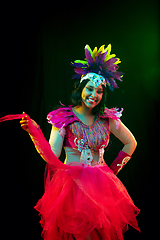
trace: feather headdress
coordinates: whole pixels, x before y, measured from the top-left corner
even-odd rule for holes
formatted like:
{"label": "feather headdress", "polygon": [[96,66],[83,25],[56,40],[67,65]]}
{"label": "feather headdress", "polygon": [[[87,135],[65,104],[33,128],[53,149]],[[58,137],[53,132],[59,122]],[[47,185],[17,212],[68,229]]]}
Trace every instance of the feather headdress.
{"label": "feather headdress", "polygon": [[110,55],[111,51],[111,44],[109,44],[105,49],[105,45],[102,45],[98,50],[96,46],[93,51],[91,49],[89,45],[85,45],[85,56],[86,56],[85,60],[75,60],[71,65],[75,67],[74,70],[77,74],[73,76],[73,79],[77,79],[81,78],[88,73],[95,73],[100,75],[104,77],[106,82],[106,85],[108,85],[109,89],[113,91],[114,88],[118,88],[118,86],[115,80],[117,80],[122,81],[123,73],[119,71],[117,71],[119,67],[118,67],[117,63],[118,65],[121,61],[118,57],[117,59],[115,53]]}

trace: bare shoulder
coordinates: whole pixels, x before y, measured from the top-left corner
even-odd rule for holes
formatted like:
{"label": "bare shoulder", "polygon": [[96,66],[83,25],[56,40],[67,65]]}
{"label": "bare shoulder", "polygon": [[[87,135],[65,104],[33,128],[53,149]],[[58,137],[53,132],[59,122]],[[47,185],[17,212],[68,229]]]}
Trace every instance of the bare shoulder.
{"label": "bare shoulder", "polygon": [[[112,132],[118,129],[117,126],[117,120],[115,119],[109,118],[109,123],[110,131]],[[122,121],[118,121],[119,123],[118,124]]]}

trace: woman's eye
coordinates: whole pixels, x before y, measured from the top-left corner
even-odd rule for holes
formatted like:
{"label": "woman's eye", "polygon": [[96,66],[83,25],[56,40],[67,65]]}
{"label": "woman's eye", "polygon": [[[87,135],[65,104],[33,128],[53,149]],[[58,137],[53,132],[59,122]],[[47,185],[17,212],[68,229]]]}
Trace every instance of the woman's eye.
{"label": "woman's eye", "polygon": [[90,91],[94,90],[91,88],[90,88],[86,88]]}
{"label": "woman's eye", "polygon": [[96,92],[99,94],[102,94],[104,92],[100,90]]}

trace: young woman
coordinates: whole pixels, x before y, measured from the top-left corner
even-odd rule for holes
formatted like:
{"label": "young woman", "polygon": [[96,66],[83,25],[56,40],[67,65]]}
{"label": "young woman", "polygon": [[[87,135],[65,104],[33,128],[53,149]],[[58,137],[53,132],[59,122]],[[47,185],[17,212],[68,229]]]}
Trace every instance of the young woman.
{"label": "young woman", "polygon": [[[71,65],[75,66],[75,71],[80,78],[76,83],[71,97],[72,105],[68,107],[61,107],[49,113],[47,117],[49,122],[53,125],[51,132],[49,143],[45,140],[39,126],[24,113],[20,122],[23,129],[29,133],[38,151],[47,163],[45,178],[45,193],[35,207],[40,213],[43,230],[42,234],[45,240],[61,239],[94,240],[102,239],[109,240],[123,239],[123,233],[127,230],[129,225],[140,231],[136,220],[136,216],[140,210],[135,206],[126,189],[116,175],[130,159],[137,145],[135,138],[127,128],[120,120],[121,112],[114,108],[112,109],[105,108],[105,104],[106,84],[111,90],[117,86],[115,79],[121,80],[122,73],[117,71],[117,65],[120,61],[114,55],[110,55],[110,45],[105,49],[103,45],[98,51],[96,47],[92,52],[88,44],[85,48],[86,60],[84,61],[77,60]],[[104,150],[108,146],[110,133],[112,133],[125,145],[109,168],[103,158]],[[61,163],[58,159],[61,154],[62,147],[64,147],[66,154],[65,164]]]}

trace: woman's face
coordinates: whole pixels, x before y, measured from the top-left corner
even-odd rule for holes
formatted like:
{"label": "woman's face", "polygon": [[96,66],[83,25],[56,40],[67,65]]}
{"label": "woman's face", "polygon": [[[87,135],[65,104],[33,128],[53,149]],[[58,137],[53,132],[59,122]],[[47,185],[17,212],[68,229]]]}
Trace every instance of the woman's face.
{"label": "woman's face", "polygon": [[91,108],[93,108],[100,103],[101,100],[103,95],[103,89],[102,85],[99,85],[97,88],[92,81],[89,81],[83,89],[82,92],[82,103],[84,103],[86,107]]}

